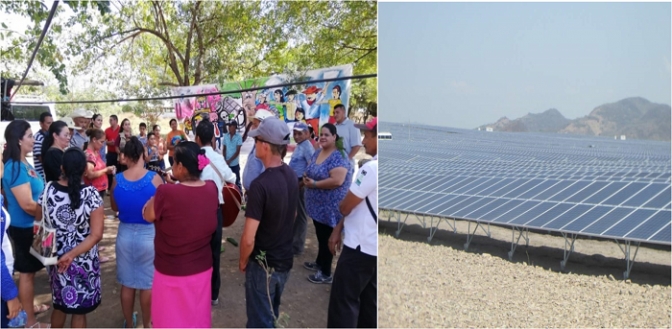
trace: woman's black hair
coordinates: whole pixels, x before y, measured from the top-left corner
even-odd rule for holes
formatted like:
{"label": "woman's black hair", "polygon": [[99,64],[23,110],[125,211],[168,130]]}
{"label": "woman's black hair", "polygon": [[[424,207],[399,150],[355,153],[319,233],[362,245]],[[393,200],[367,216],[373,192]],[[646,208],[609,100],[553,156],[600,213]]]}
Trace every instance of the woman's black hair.
{"label": "woman's black hair", "polygon": [[329,123],[322,125],[322,128],[327,128],[330,132],[331,134],[336,136],[336,140],[335,141],[336,147],[341,153],[344,157],[347,157],[344,150],[343,139],[338,135],[336,126],[333,124]]}
{"label": "woman's black hair", "polygon": [[201,149],[195,142],[187,141],[178,143],[175,147],[174,158],[175,163],[181,163],[187,170],[189,174],[192,178],[199,178],[203,170],[199,170],[198,165],[198,155],[205,155],[205,150]]}
{"label": "woman's black hair", "polygon": [[24,120],[13,120],[8,124],[4,133],[5,143],[6,148],[3,152],[3,161],[5,164],[10,160],[14,161],[12,169],[13,173],[10,185],[13,184],[18,178],[20,171],[20,166],[22,162],[21,155],[21,148],[19,143],[25,134],[27,130],[31,128],[29,123]]}
{"label": "woman's black hair", "polygon": [[142,143],[136,136],[132,136],[126,143],[122,151],[122,153],[127,160],[130,159],[134,163],[138,162],[144,155],[144,147]]}
{"label": "woman's black hair", "polygon": [[155,131],[158,126],[160,129],[160,125],[156,124],[152,126],[152,131]]}
{"label": "woman's black hair", "polygon": [[120,132],[124,132],[124,124],[127,120],[129,123],[129,130],[130,128],[132,132],[132,127],[130,125],[130,120],[128,118],[124,118],[126,119],[123,119],[120,125]]}
{"label": "woman's black hair", "polygon": [[102,117],[102,114],[98,113],[97,113],[95,114],[94,114],[91,120],[91,123],[89,128],[91,129],[95,128],[94,124],[95,120],[99,117]]}
{"label": "woman's black hair", "polygon": [[72,210],[78,209],[81,205],[82,199],[81,201],[82,178],[85,172],[87,165],[86,157],[84,153],[80,148],[72,147],[64,151],[62,163],[64,177],[67,179],[67,188],[70,201],[70,206]]}
{"label": "woman's black hair", "polygon": [[49,128],[48,133],[45,137],[42,145],[41,154],[43,155],[53,146],[54,142],[53,134],[59,135],[62,131],[63,127],[64,128],[68,129],[65,122],[59,120],[52,123]]}
{"label": "woman's black hair", "polygon": [[94,138],[100,140],[100,139],[105,137],[105,136],[104,132],[100,129],[96,128],[91,128],[86,131],[87,138],[89,136],[89,140],[83,144],[83,150],[87,150],[89,142]]}

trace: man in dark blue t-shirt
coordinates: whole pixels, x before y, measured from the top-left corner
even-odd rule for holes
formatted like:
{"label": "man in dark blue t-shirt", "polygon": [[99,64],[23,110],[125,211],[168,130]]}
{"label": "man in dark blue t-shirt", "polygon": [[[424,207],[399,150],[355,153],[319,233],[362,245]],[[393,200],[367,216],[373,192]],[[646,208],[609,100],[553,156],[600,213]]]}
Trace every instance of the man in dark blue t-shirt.
{"label": "man in dark blue t-shirt", "polygon": [[[290,131],[286,124],[273,116],[264,120],[257,129],[249,133],[249,137],[254,137],[256,155],[263,163],[266,170],[253,181],[248,192],[248,201],[246,211],[246,220],[241,240],[239,267],[246,277],[245,283],[247,310],[247,327],[275,327],[274,321],[279,315],[280,298],[293,264],[292,244],[293,240],[293,224],[296,213],[297,198],[299,193],[298,178],[292,169],[281,160],[289,140]],[[268,288],[266,271],[272,268],[274,269]],[[269,297],[273,302],[272,313],[269,305]],[[262,265],[256,257],[263,256]]]}

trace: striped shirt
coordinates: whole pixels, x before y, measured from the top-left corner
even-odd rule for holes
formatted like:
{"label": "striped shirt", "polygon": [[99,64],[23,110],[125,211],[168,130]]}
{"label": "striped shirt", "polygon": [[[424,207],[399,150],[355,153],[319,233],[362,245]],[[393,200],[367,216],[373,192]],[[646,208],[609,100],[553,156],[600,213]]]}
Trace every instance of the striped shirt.
{"label": "striped shirt", "polygon": [[44,181],[45,180],[45,176],[42,164],[39,158],[42,153],[42,146],[46,133],[41,130],[34,135],[33,159],[34,161],[34,166],[36,171]]}

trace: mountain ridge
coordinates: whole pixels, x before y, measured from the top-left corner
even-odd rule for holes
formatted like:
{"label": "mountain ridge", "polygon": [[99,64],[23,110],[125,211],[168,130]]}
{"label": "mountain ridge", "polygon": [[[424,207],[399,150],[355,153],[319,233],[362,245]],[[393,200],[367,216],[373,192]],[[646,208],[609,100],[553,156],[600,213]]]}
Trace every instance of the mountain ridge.
{"label": "mountain ridge", "polygon": [[493,131],[516,132],[534,132],[557,133],[580,134],[596,136],[617,136],[624,135],[628,138],[667,141],[671,140],[671,126],[672,112],[670,105],[653,103],[641,97],[630,97],[611,103],[606,103],[596,107],[586,116],[571,120],[566,118],[557,109],[552,108],[540,113],[529,113],[522,117],[511,120],[505,116],[493,123],[480,126],[476,129],[485,130],[490,127]]}

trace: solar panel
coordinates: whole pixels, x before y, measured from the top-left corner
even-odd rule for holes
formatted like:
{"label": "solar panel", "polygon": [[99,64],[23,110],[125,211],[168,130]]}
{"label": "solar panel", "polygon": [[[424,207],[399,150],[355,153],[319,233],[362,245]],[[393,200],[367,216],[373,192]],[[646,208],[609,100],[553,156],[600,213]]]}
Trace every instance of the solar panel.
{"label": "solar panel", "polygon": [[559,134],[523,133],[504,133],[419,126],[413,126],[408,140],[408,126],[400,124],[382,123],[384,129],[401,137],[391,141],[380,141],[379,199],[380,208],[535,229],[539,229],[670,245],[671,198],[670,142],[634,140],[621,141],[608,138]]}

